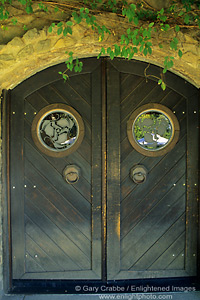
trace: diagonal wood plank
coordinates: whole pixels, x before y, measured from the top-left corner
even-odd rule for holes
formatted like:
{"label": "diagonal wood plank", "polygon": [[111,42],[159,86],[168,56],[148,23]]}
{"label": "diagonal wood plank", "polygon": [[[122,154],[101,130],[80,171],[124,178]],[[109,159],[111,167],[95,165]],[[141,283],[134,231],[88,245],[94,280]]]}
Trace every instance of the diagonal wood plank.
{"label": "diagonal wood plank", "polygon": [[127,119],[135,108],[135,103],[136,101],[141,102],[146,95],[147,94],[154,88],[155,84],[154,82],[150,81],[146,83],[145,79],[126,99],[127,100],[123,102],[121,106],[121,121],[122,123],[124,119]]}
{"label": "diagonal wood plank", "polygon": [[[182,252],[185,247],[185,232],[183,232],[174,242],[172,245],[170,245],[168,249],[149,267],[149,270],[157,269],[155,270],[164,269],[171,269],[167,267],[174,262],[174,260],[179,256],[181,252],[183,253],[186,251]],[[181,264],[179,265],[178,269],[184,269],[184,260],[181,260]]]}
{"label": "diagonal wood plank", "polygon": [[[26,175],[32,183],[36,184],[35,185],[38,189],[43,191],[43,192],[56,208],[60,210],[69,221],[73,224],[90,240],[91,238],[91,232],[89,227],[88,226],[88,219],[86,218],[76,210],[74,206],[69,202],[68,202],[66,198],[58,192],[56,188],[51,185],[49,181],[38,172],[30,162],[26,161],[25,167],[25,171]],[[25,179],[25,183],[27,187],[27,183]],[[31,187],[34,187],[33,184],[31,184]]]}
{"label": "diagonal wood plank", "polygon": [[[52,198],[48,199],[42,194],[42,191],[31,186],[31,182],[30,184],[29,182],[25,190],[25,197],[33,200],[35,205],[58,227],[67,237],[88,256],[92,255],[91,254],[91,240],[89,240],[75,227],[73,223],[69,222],[67,218],[61,213],[63,212],[59,210],[52,204],[51,199]],[[88,221],[87,225],[90,231],[91,231],[91,225]]]}
{"label": "diagonal wood plank", "polygon": [[[38,245],[27,233],[25,238],[26,242],[26,260],[28,259],[27,257],[27,253],[33,258],[35,258],[35,260],[44,271],[57,271],[64,270],[62,266],[58,265],[47,253],[47,251],[45,251],[38,246]],[[31,272],[33,271],[26,266],[26,272]],[[37,272],[39,271],[41,270],[37,270]]]}
{"label": "diagonal wood plank", "polygon": [[91,123],[91,105],[83,98],[67,83],[64,83],[62,80],[51,86],[48,86],[48,89],[42,90],[40,92],[43,96],[44,97],[48,96],[49,101],[53,101],[53,95],[58,95],[56,96],[63,100],[60,101],[65,101],[66,103],[67,104],[73,107],[79,112],[80,111],[83,118],[89,123]]}
{"label": "diagonal wood plank", "polygon": [[78,191],[71,187],[71,185],[67,185],[65,181],[63,179],[61,174],[56,170],[55,170],[53,166],[48,163],[45,159],[41,159],[41,155],[33,148],[26,141],[25,144],[25,152],[30,154],[29,158],[31,159],[29,160],[35,167],[44,177],[48,177],[48,181],[50,181],[53,186],[57,189],[59,193],[65,197],[67,196],[67,200],[83,215],[84,215],[86,219],[90,220],[91,209],[91,205]]}
{"label": "diagonal wood plank", "polygon": [[[184,137],[179,143],[176,148],[161,159],[160,158],[145,158],[143,162],[144,166],[147,168],[148,172],[148,180],[141,185],[138,185],[136,189],[134,190],[134,194],[131,192],[127,191],[123,195],[123,188],[122,191],[122,197],[127,199],[125,199],[122,203],[121,210],[122,215],[122,219],[126,216],[131,212],[133,208],[133,203],[135,207],[135,200],[136,200],[138,204],[152,189],[160,180],[163,177],[177,164],[178,160],[180,160],[184,154],[185,150],[185,143],[186,141]],[[182,159],[182,163],[185,164],[183,160]],[[130,186],[130,191],[131,191],[131,187]],[[170,156],[170,160],[168,159]]]}
{"label": "diagonal wood plank", "polygon": [[[149,218],[147,223],[143,221],[143,227],[140,222],[140,226],[136,226],[123,240],[121,246],[122,244],[122,249],[123,253],[121,261],[121,265],[123,269],[130,269],[137,260],[157,241],[159,237],[163,235],[176,220],[184,213],[185,209],[185,194],[172,204],[167,210],[163,205],[158,208],[163,209],[162,214],[160,210],[151,212],[155,215],[153,220]],[[135,242],[129,242],[133,240]],[[134,253],[132,250],[134,247]]]}
{"label": "diagonal wood plank", "polygon": [[47,255],[52,258],[53,261],[59,266],[60,266],[61,271],[64,270],[81,270],[80,266],[78,266],[76,262],[73,262],[70,258],[50,237],[29,217],[25,215],[25,224],[26,232],[30,237],[43,251],[47,252]]}
{"label": "diagonal wood plank", "polygon": [[169,270],[176,270],[180,269],[180,265],[181,267],[181,269],[185,269],[185,246],[180,252],[180,253],[176,255],[175,259],[168,265],[166,269]]}
{"label": "diagonal wood plank", "polygon": [[142,199],[142,195],[140,200],[137,204],[135,203],[134,207],[128,215],[127,211],[126,216],[121,222],[121,234],[123,238],[138,222],[142,220],[151,209],[164,198],[169,197],[172,192],[176,193],[177,197],[179,197],[179,193],[185,192],[185,185],[186,180],[185,173],[185,157],[183,157],[175,167],[171,169],[169,173],[165,176],[160,178],[162,179],[156,183],[158,184],[151,189]]}
{"label": "diagonal wood plank", "polygon": [[146,251],[142,257],[140,257],[138,261],[133,265],[132,269],[137,270],[145,270],[149,268],[166,250],[180,235],[184,230],[185,232],[185,214],[183,214],[160,238],[154,243],[152,247],[151,247]]}
{"label": "diagonal wood plank", "polygon": [[38,263],[34,257],[33,257],[27,252],[26,256],[25,267],[26,271],[29,272],[45,272],[45,270],[39,263],[39,261]]}
{"label": "diagonal wood plank", "polygon": [[71,76],[67,82],[74,91],[82,98],[90,104],[91,104],[91,92],[90,88],[91,84],[91,74],[80,74],[77,76]]}
{"label": "diagonal wood plank", "polygon": [[126,100],[129,95],[137,88],[138,88],[138,86],[144,82],[144,78],[142,77],[137,76],[130,74],[120,73],[121,91],[120,97],[121,99],[121,103]]}
{"label": "diagonal wood plank", "polygon": [[35,204],[33,200],[31,202],[30,200],[26,198],[26,203],[25,201],[26,206],[25,209],[26,213],[51,239],[55,241],[55,242],[70,258],[73,261],[81,267],[81,269],[90,269],[91,267],[91,258],[87,258],[89,257],[83,253],[81,249],[76,246],[75,245],[55,224],[55,223],[48,218],[45,213],[40,210]]}

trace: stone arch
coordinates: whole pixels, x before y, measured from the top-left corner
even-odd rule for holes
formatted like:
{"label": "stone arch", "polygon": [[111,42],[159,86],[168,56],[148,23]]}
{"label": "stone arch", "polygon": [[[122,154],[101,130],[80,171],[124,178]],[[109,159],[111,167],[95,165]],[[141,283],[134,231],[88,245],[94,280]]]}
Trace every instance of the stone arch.
{"label": "stone arch", "polygon": [[[98,34],[91,30],[86,23],[73,25],[73,32],[72,36],[63,37],[57,34],[55,29],[52,33],[48,33],[48,27],[44,27],[42,30],[32,29],[28,31],[21,37],[15,37],[5,45],[0,45],[0,66],[1,70],[0,77],[0,89],[12,89],[27,78],[48,67],[63,62],[67,59],[66,51],[73,51],[75,57],[81,58],[97,56],[102,48],[112,47],[116,42],[120,43],[121,34],[126,31],[128,24],[121,22],[122,27],[118,27],[119,17],[113,15],[111,21],[103,15],[97,17],[100,24],[104,24],[112,28],[113,32],[112,36],[106,35],[103,42],[98,41]],[[188,34],[184,34],[180,32],[176,33],[173,29],[168,33],[164,32],[159,34],[154,32],[153,38],[152,54],[145,56],[139,53],[134,56],[134,59],[148,62],[163,67],[164,56],[174,56],[174,66],[172,71],[181,77],[185,79],[197,87],[200,87],[200,52],[199,43],[194,34],[194,38]],[[177,53],[170,51],[168,42],[169,36],[172,37],[177,35],[180,42],[180,48],[183,53],[181,60]],[[159,43],[164,45],[163,49],[159,49]],[[116,22],[112,21],[116,18]]]}

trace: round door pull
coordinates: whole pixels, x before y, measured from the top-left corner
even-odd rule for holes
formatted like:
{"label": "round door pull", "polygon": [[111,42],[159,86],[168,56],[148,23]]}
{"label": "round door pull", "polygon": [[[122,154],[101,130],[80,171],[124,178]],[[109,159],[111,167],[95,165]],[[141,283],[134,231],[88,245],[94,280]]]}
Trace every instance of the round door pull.
{"label": "round door pull", "polygon": [[133,183],[139,184],[144,183],[146,181],[147,173],[148,173],[146,168],[142,165],[137,165],[132,168],[131,167],[130,174],[130,178],[135,182]]}
{"label": "round door pull", "polygon": [[68,184],[74,184],[78,182],[80,175],[80,168],[78,166],[74,165],[68,165],[63,171],[63,176],[65,180]]}

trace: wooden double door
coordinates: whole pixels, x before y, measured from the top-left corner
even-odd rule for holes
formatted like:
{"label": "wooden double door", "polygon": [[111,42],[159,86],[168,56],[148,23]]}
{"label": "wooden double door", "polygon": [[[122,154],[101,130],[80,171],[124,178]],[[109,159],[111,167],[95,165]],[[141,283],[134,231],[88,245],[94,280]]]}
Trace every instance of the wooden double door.
{"label": "wooden double door", "polygon": [[[11,91],[10,100],[7,108],[10,120],[9,135],[10,196],[9,205],[10,209],[11,263],[13,280],[58,280],[112,280],[146,278],[163,278],[197,276],[197,222],[198,124],[197,89],[171,73],[166,76],[167,88],[164,92],[156,82],[143,76],[148,64],[137,61],[111,60],[104,59],[100,60],[92,59],[84,59],[84,68],[80,74],[72,73],[66,83],[59,77],[58,72],[66,68],[62,64],[45,70],[28,79]],[[127,135],[127,122],[134,111],[141,106],[152,103],[159,103],[169,108],[176,116],[180,125],[180,134],[177,144],[166,154],[154,157],[147,156],[136,151],[129,142]],[[85,130],[84,138],[78,149],[64,157],[55,157],[44,154],[34,143],[31,131],[33,121],[39,111],[49,105],[63,103],[78,111],[83,121]],[[130,169],[137,164],[145,166],[148,172],[146,180],[143,184],[136,184],[130,177]],[[69,184],[63,178],[63,170],[69,165],[77,165],[80,169],[80,175],[77,184]],[[148,66],[148,74],[157,76],[161,70],[154,66]]]}

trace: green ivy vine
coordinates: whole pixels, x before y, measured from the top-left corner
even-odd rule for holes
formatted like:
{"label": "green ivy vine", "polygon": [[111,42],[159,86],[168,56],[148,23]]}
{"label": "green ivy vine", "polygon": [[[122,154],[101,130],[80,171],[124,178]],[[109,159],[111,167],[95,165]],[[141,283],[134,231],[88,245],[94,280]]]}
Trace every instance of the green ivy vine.
{"label": "green ivy vine", "polygon": [[[111,30],[104,25],[99,25],[96,17],[100,12],[109,13],[114,13],[129,23],[129,25],[126,31],[121,35],[120,44],[114,44],[106,49],[102,47],[100,52],[97,57],[98,59],[103,55],[108,55],[112,61],[116,57],[121,57],[129,60],[133,58],[136,53],[142,53],[144,56],[151,55],[153,51],[153,45],[152,32],[167,32],[171,29],[174,29],[176,33],[187,28],[200,28],[200,5],[199,1],[191,0],[186,0],[172,1],[172,4],[167,8],[163,8],[159,10],[154,9],[144,1],[140,0],[135,3],[129,3],[125,0],[118,1],[114,0],[103,1],[103,0],[65,1],[61,2],[51,1],[21,0],[15,0],[24,7],[27,14],[33,14],[33,4],[37,4],[40,10],[47,12],[53,7],[55,12],[59,11],[64,11],[67,9],[71,11],[71,15],[70,19],[58,22],[54,22],[50,25],[48,30],[51,34],[52,30],[56,30],[57,34],[65,36],[72,35],[73,31],[73,24],[79,24],[85,21],[91,29],[98,33],[99,39],[99,43],[103,41],[106,33],[110,35],[114,34]],[[67,70],[78,72],[82,70],[83,64],[79,59],[73,57],[73,51],[68,53],[68,58],[65,63],[67,68],[65,72],[59,72],[66,81],[68,77]],[[164,67],[158,79],[158,83],[164,91],[166,87],[164,78],[164,74],[174,66],[174,56],[165,56],[163,63]],[[0,0],[0,20],[3,22],[9,18],[9,7],[14,0]],[[170,43],[170,49],[174,51],[181,58],[183,53],[179,47],[179,41],[177,37],[172,37]],[[15,26],[17,23],[17,17],[13,17],[12,22]],[[159,48],[165,47],[160,43]],[[145,71],[145,76],[147,77],[152,75],[147,76]]]}

